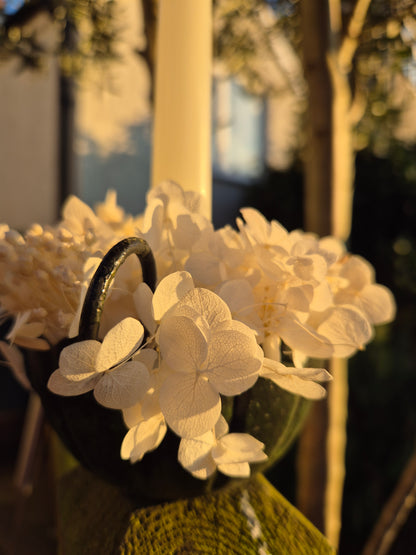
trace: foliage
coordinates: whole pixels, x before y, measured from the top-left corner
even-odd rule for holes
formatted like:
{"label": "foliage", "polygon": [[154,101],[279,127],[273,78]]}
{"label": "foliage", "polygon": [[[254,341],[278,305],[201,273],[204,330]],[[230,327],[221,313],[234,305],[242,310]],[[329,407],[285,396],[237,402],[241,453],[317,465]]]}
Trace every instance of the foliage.
{"label": "foliage", "polygon": [[14,13],[8,15],[4,13],[0,16],[0,60],[4,61],[12,57],[19,59],[24,67],[39,69],[51,55],[58,55],[62,69],[65,73],[73,75],[80,72],[86,59],[103,60],[116,58],[115,47],[118,33],[117,24],[117,12],[115,0],[30,0]]}
{"label": "foliage", "polygon": [[[351,63],[347,69],[353,97],[350,108],[350,118],[355,127],[354,147],[357,151],[369,146],[379,155],[387,153],[400,114],[410,100],[411,93],[401,99],[397,93],[399,87],[398,76],[407,79],[412,68],[416,42],[416,13],[413,2],[372,0],[363,28],[358,37],[352,37],[359,42]],[[298,83],[293,83],[282,62],[283,53],[276,41],[277,36],[284,37],[302,59],[302,42],[300,2],[287,0],[282,2],[246,0],[216,0],[216,17],[215,54],[226,67],[229,72],[237,77],[252,94],[278,94],[284,87],[299,90],[301,78],[297,78]],[[358,1],[343,0],[339,4],[341,8],[341,31],[338,43],[350,33],[348,26]]]}

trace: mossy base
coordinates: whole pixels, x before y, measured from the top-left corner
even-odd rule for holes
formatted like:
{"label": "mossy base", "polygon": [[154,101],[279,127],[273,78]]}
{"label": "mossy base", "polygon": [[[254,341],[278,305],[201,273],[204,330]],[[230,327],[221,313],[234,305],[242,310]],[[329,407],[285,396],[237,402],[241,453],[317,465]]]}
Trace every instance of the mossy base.
{"label": "mossy base", "polygon": [[324,536],[298,511],[274,489],[272,485],[259,473],[247,483],[229,490],[194,498],[148,507],[135,507],[114,487],[100,480],[82,468],[77,468],[61,480],[58,491],[59,542],[61,555],[79,555],[97,553],[105,555],[158,554],[162,555],[199,554],[283,555],[288,554],[323,555],[336,553]]}

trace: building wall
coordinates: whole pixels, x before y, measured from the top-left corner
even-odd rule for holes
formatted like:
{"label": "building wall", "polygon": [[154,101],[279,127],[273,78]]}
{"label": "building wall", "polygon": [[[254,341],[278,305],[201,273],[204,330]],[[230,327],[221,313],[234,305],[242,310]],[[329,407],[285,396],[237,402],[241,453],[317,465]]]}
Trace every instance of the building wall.
{"label": "building wall", "polygon": [[58,133],[58,80],[56,62],[51,62],[46,70],[40,72],[21,68],[17,60],[12,60],[0,66],[0,222],[8,223],[12,228],[23,229],[33,222],[52,223],[57,217]]}

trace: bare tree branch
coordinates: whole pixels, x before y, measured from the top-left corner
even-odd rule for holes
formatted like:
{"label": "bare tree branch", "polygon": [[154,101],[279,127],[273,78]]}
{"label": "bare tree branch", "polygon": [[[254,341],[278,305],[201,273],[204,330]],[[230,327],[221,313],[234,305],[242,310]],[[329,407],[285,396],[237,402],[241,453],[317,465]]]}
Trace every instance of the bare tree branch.
{"label": "bare tree branch", "polygon": [[390,548],[396,539],[402,527],[405,523],[411,511],[414,507],[416,503],[416,450],[406,466],[393,493],[385,505],[375,526],[363,550],[363,555],[384,555],[388,553]]}
{"label": "bare tree branch", "polygon": [[157,26],[157,0],[141,0],[144,25],[144,31],[146,39],[146,45],[139,53],[145,61],[149,71],[151,88],[150,91],[150,98],[153,103],[154,70],[155,66],[156,38]]}
{"label": "bare tree branch", "polygon": [[338,63],[343,70],[348,72],[351,68],[352,60],[359,44],[359,39],[364,25],[371,0],[357,0],[353,13],[349,22],[346,34],[343,39],[339,52],[338,59]]}

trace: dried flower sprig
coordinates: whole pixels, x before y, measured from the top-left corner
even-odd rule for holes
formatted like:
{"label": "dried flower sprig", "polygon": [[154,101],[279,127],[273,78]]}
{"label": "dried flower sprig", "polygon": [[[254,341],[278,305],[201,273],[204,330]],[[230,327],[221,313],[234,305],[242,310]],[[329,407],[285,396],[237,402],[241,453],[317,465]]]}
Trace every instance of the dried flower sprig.
{"label": "dried flower sprig", "polygon": [[[236,230],[228,227],[217,230],[199,212],[201,200],[197,193],[185,192],[176,184],[167,182],[149,192],[146,210],[140,218],[125,217],[111,194],[95,213],[74,197],[64,207],[63,220],[54,228],[33,227],[24,237],[4,227],[0,241],[0,271],[3,275],[0,297],[3,310],[15,319],[8,340],[24,347],[47,348],[65,337],[76,337],[73,343],[62,349],[58,367],[49,378],[48,388],[58,395],[71,396],[93,391],[96,401],[105,407],[121,410],[128,430],[121,446],[121,457],[135,463],[160,445],[169,427],[180,438],[178,460],[195,478],[207,479],[216,469],[230,477],[248,477],[251,463],[265,461],[264,444],[249,434],[231,431],[222,413],[225,398],[241,396],[260,379],[273,381],[278,387],[311,400],[326,396],[320,383],[332,379],[325,369],[304,367],[308,358],[350,357],[373,337],[373,326],[393,319],[396,306],[390,290],[374,282],[374,272],[368,261],[347,253],[343,244],[332,238],[320,238],[300,231],[289,232],[275,221],[269,222],[255,209],[243,209]],[[154,254],[159,282],[154,292],[147,282],[146,266],[128,258],[128,241],[148,243]],[[124,240],[127,250],[122,263],[109,270],[107,249],[119,249],[121,238],[134,233],[139,239]],[[86,333],[85,320],[96,290],[106,292],[91,312],[99,315]],[[99,280],[112,271],[111,283]],[[282,349],[291,353],[282,361]],[[39,296],[31,294],[36,289],[43,291]]]}

